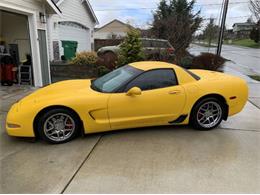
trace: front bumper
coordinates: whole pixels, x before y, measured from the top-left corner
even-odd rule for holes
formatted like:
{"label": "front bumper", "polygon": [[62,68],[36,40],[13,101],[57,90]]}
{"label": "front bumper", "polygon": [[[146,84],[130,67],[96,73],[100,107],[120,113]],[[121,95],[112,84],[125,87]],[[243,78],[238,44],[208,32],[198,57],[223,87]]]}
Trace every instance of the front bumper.
{"label": "front bumper", "polygon": [[20,110],[19,109],[19,103],[17,103],[12,106],[7,115],[6,124],[6,130],[8,134],[8,135],[18,137],[35,137],[35,135],[33,129],[33,117],[28,114],[28,112],[23,112]]}

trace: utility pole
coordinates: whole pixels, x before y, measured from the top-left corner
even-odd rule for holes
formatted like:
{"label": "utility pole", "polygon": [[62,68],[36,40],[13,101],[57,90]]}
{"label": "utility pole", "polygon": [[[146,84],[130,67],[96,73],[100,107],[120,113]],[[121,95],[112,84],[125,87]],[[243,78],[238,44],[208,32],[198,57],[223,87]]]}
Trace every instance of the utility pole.
{"label": "utility pole", "polygon": [[222,16],[222,20],[221,25],[219,37],[218,41],[217,54],[219,57],[221,54],[223,41],[224,35],[225,26],[227,13],[228,10],[229,0],[223,0],[225,1],[224,3],[224,7]]}

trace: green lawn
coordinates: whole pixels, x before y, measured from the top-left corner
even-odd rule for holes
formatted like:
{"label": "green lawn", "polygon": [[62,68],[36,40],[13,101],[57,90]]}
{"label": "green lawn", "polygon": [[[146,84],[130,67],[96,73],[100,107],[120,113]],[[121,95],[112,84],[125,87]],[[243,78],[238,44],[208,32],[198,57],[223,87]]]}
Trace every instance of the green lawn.
{"label": "green lawn", "polygon": [[235,40],[230,44],[235,45],[247,47],[254,48],[260,48],[260,43],[255,43],[253,40],[249,39],[243,39],[239,40]]}

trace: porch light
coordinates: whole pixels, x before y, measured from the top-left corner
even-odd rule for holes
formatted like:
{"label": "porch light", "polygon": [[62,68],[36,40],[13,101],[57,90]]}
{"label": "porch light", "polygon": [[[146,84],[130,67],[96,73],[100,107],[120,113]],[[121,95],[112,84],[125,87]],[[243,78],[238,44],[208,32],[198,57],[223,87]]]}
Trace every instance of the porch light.
{"label": "porch light", "polygon": [[40,20],[41,23],[45,24],[46,22],[46,17],[44,13],[40,12],[39,14]]}

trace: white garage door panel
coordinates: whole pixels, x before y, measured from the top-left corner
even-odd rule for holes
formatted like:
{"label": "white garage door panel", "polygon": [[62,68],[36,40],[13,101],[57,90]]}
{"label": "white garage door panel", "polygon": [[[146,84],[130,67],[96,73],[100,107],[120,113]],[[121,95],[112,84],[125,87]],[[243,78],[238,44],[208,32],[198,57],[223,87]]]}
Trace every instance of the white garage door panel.
{"label": "white garage door panel", "polygon": [[[65,40],[66,41],[77,41],[78,43],[78,47],[77,52],[86,51],[90,51],[91,49],[90,35],[90,31],[85,29],[82,29],[70,26],[60,25],[59,28],[59,36],[61,41]],[[62,52],[63,54],[63,51]]]}

